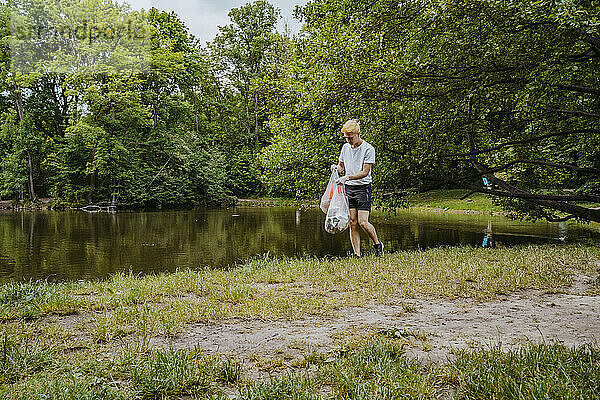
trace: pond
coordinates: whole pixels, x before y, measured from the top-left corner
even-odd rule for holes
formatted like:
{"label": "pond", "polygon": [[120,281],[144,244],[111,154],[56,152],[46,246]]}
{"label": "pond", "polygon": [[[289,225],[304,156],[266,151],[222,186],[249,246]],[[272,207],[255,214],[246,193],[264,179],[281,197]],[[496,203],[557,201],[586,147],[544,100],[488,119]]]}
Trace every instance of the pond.
{"label": "pond", "polygon": [[[347,231],[334,235],[326,233],[323,227],[324,216],[318,208],[301,210],[291,207],[239,207],[227,209],[202,209],[179,211],[98,213],[88,213],[80,211],[58,212],[0,212],[0,283],[16,280],[42,279],[55,280],[74,280],[104,278],[115,272],[149,273],[206,266],[221,267],[242,263],[250,257],[310,255],[320,257],[348,255],[351,249]],[[451,245],[481,246],[489,224],[497,246],[569,242],[600,239],[600,231],[587,229],[585,225],[552,224],[543,222],[527,223],[497,217],[410,212],[405,211],[390,219],[375,215],[371,219],[388,251]],[[369,253],[373,249],[363,234],[363,249]]]}

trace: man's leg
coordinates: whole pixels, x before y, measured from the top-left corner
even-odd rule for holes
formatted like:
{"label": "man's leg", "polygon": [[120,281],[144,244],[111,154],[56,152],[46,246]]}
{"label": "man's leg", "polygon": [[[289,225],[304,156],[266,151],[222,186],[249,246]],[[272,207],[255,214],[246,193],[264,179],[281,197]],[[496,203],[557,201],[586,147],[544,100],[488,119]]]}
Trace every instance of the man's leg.
{"label": "man's leg", "polygon": [[361,255],[360,250],[360,234],[359,230],[357,209],[354,208],[350,208],[350,238],[354,253],[354,254],[359,256]]}
{"label": "man's leg", "polygon": [[[358,223],[362,229],[366,232],[373,242],[373,244],[378,244],[379,242],[377,234],[375,229],[373,225],[369,222],[368,217],[369,219],[370,212],[366,210],[358,210]],[[352,217],[352,210],[351,211],[351,219]]]}

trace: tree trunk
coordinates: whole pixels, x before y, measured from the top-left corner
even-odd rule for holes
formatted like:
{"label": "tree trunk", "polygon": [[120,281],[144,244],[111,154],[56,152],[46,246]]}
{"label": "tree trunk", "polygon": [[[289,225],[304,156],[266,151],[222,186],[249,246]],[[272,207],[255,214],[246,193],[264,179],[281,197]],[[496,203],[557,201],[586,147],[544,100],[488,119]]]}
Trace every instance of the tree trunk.
{"label": "tree trunk", "polygon": [[33,164],[31,154],[29,150],[29,149],[26,150],[28,161],[28,183],[31,199],[32,202],[36,201],[37,197],[34,190],[33,173]]}
{"label": "tree trunk", "polygon": [[[96,176],[97,172],[95,168],[90,176],[90,189],[87,196],[88,204],[93,204],[93,193],[95,189]],[[96,148],[95,150],[94,148],[92,155],[92,166],[95,162]]]}
{"label": "tree trunk", "polygon": [[246,115],[246,124],[247,132],[250,137],[251,134],[250,113],[249,108],[248,91],[244,90],[244,99]]}
{"label": "tree trunk", "polygon": [[254,103],[254,119],[255,125],[254,129],[255,137],[255,145],[260,148],[259,141],[258,120],[258,97],[256,93],[255,93],[253,97]]}
{"label": "tree trunk", "polygon": [[[28,164],[28,189],[30,193],[30,198],[32,202],[36,201],[37,197],[35,193],[34,187],[33,174],[33,164],[30,150],[26,147],[27,160]],[[22,99],[22,94],[20,88],[15,88],[14,93],[13,91],[15,101],[17,108],[19,119],[19,126],[22,133],[24,122],[24,111]]]}

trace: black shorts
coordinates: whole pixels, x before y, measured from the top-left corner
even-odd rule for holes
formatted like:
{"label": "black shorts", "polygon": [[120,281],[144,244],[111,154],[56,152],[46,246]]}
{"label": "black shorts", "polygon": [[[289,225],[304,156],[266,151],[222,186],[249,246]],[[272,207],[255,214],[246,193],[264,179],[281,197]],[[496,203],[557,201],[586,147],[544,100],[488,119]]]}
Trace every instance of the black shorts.
{"label": "black shorts", "polygon": [[370,183],[365,185],[345,185],[345,189],[349,204],[349,208],[352,209],[353,208],[359,210],[371,211],[371,187]]}

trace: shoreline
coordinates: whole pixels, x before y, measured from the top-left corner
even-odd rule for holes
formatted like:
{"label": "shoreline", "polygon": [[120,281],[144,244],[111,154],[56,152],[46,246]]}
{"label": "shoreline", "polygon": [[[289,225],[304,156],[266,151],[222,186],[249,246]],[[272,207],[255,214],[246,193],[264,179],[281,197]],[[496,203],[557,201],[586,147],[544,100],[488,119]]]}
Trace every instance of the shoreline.
{"label": "shoreline", "polygon": [[[495,210],[484,210],[465,208],[456,208],[421,205],[410,205],[405,208],[398,208],[396,212],[406,212],[463,215],[484,216],[501,217],[508,218],[506,212]],[[233,206],[224,206],[219,208],[244,207],[296,207],[300,209],[315,208],[319,207],[318,202],[312,201],[276,198],[277,199],[267,198],[238,198]],[[85,207],[70,207],[52,208],[53,198],[43,198],[34,206],[25,206],[23,202],[16,206],[14,201],[6,200],[0,200],[0,212],[34,211],[53,211],[57,212],[68,211],[82,211],[91,213],[102,212],[117,212],[120,210],[109,211],[105,210],[99,211],[92,211],[84,210]],[[178,208],[166,208],[149,210],[141,208],[139,211],[158,211],[189,210],[189,207],[182,207]],[[388,211],[384,211],[373,207],[373,215],[380,214],[388,214]],[[600,225],[594,222],[590,222],[589,225]],[[584,222],[575,222],[579,224],[587,224]],[[568,221],[569,225],[575,221]]]}

